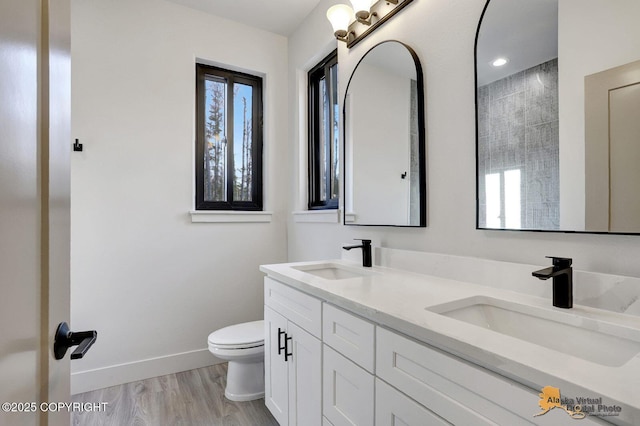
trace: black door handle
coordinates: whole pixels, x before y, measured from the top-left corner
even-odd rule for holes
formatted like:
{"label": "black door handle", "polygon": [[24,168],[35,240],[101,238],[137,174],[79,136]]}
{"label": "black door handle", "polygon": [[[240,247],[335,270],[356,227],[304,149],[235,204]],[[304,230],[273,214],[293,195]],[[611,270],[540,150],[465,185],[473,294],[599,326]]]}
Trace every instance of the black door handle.
{"label": "black door handle", "polygon": [[283,346],[281,342],[281,336],[284,335],[286,336],[286,332],[284,331],[280,328],[278,328],[278,355],[280,355],[284,349],[286,354],[286,338],[285,341],[285,345]]}
{"label": "black door handle", "polygon": [[288,359],[288,357],[293,358],[293,351],[291,352],[289,352],[288,345],[289,341],[292,341],[292,337],[286,336],[285,337],[285,354],[284,359],[286,363]]}
{"label": "black door handle", "polygon": [[61,322],[57,328],[54,341],[54,353],[55,359],[59,360],[63,358],[67,351],[70,347],[78,345],[78,347],[71,353],[71,359],[75,359],[82,358],[88,350],[95,342],[97,338],[97,331],[70,332],[67,322]]}

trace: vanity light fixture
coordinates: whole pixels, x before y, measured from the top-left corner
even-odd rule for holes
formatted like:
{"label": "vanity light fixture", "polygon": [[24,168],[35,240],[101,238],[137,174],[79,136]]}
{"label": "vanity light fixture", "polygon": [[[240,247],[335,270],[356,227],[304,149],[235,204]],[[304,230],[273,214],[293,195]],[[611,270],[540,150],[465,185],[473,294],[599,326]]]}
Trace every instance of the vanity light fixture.
{"label": "vanity light fixture", "polygon": [[350,0],[353,6],[353,10],[357,21],[366,25],[371,25],[371,17],[376,16],[375,13],[371,13],[371,7],[375,1],[372,0]]}
{"label": "vanity light fixture", "polygon": [[346,41],[348,34],[348,29],[353,11],[350,7],[344,4],[338,4],[331,7],[327,10],[327,17],[331,24],[334,30],[334,34],[338,40]]}
{"label": "vanity light fixture", "polygon": [[495,67],[500,67],[505,65],[508,63],[508,59],[503,57],[498,57],[500,58],[496,58],[491,64]]}
{"label": "vanity light fixture", "polygon": [[333,27],[334,33],[337,39],[346,43],[349,49],[365,37],[383,23],[414,0],[350,0],[353,8],[343,4],[338,4],[329,8],[327,12],[327,17]]}

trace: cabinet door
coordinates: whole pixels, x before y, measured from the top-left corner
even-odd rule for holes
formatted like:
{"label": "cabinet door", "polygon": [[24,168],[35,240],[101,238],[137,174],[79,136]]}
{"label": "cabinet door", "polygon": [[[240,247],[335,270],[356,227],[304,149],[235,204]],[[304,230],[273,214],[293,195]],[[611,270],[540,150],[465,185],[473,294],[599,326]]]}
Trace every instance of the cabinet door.
{"label": "cabinet door", "polygon": [[323,303],[323,342],[370,372],[374,374],[374,325],[371,323],[326,303]]}
{"label": "cabinet door", "polygon": [[284,360],[284,350],[279,354],[280,343],[284,344],[285,335],[287,328],[287,320],[282,316],[265,305],[264,312],[265,336],[265,404],[275,418],[281,426],[287,426],[289,409],[288,404],[288,368],[287,364]]}
{"label": "cabinet door", "polygon": [[288,345],[288,352],[293,355],[288,357],[289,385],[289,426],[320,426],[322,421],[321,402],[321,382],[322,378],[321,371],[321,355],[322,345],[321,341],[291,322],[289,320],[287,333],[290,338]]}
{"label": "cabinet door", "polygon": [[374,377],[365,370],[327,346],[323,345],[323,414],[334,426],[370,426],[374,424]]}
{"label": "cabinet door", "polygon": [[376,379],[375,414],[375,426],[394,426],[407,425],[411,426],[432,425],[451,425],[451,424],[390,386],[379,379]]}

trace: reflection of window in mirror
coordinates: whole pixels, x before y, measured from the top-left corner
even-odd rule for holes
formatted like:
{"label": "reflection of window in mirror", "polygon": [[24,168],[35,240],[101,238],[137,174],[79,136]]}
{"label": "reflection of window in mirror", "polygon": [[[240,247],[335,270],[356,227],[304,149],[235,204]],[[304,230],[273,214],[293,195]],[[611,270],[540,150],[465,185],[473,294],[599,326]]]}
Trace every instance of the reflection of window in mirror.
{"label": "reflection of window in mirror", "polygon": [[309,137],[308,145],[309,167],[309,209],[337,209],[339,196],[339,117],[337,81],[337,49],[309,71],[308,78],[308,115]]}
{"label": "reflection of window in mirror", "polygon": [[485,176],[485,197],[486,227],[499,229],[504,228],[513,229],[517,229],[521,228],[521,169],[514,169],[496,173],[490,173]]}

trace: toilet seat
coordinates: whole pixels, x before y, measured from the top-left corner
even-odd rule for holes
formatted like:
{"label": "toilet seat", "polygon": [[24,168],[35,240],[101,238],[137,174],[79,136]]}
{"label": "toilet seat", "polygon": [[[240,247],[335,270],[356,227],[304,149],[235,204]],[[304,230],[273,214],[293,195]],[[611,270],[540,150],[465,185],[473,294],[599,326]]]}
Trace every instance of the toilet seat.
{"label": "toilet seat", "polygon": [[250,322],[234,325],[215,331],[208,336],[209,351],[219,359],[228,362],[227,377],[225,392],[225,397],[232,401],[250,401],[263,398],[265,394],[264,379],[264,338],[265,334],[264,320]]}
{"label": "toilet seat", "polygon": [[208,341],[209,347],[223,350],[242,349],[247,349],[264,346],[264,321],[260,320],[229,326],[218,330],[212,333],[208,337]]}
{"label": "toilet seat", "polygon": [[264,345],[264,341],[260,342],[256,342],[247,344],[235,345],[224,345],[216,344],[209,342],[209,347],[211,348],[227,350],[238,349],[238,350],[243,349],[249,349],[257,347],[263,347]]}

